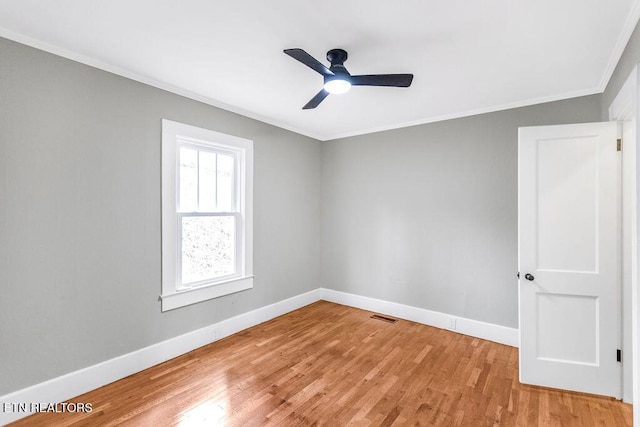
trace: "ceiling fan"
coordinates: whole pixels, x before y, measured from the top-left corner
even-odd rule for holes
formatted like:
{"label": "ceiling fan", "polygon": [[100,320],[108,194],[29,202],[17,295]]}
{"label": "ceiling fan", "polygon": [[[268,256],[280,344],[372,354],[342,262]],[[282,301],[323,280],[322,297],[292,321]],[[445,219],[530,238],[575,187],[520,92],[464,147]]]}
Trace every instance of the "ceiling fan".
{"label": "ceiling fan", "polygon": [[333,49],[328,51],[326,57],[332,65],[328,68],[302,49],[296,48],[291,49],[285,49],[284,53],[299,61],[319,73],[324,77],[324,86],[302,109],[311,109],[315,108],[330,94],[340,94],[349,90],[351,86],[376,86],[399,87],[408,87],[412,84],[413,74],[389,74],[367,75],[351,75],[343,65],[348,56],[346,51],[342,49]]}

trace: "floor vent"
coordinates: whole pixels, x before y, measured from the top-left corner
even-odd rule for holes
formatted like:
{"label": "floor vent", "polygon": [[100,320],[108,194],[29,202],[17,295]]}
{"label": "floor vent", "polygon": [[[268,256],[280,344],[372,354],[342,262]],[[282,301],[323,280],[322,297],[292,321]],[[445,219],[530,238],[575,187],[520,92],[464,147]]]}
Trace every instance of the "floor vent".
{"label": "floor vent", "polygon": [[374,313],[371,317],[371,318],[389,323],[394,323],[398,320],[396,319],[395,319],[381,315],[375,314]]}

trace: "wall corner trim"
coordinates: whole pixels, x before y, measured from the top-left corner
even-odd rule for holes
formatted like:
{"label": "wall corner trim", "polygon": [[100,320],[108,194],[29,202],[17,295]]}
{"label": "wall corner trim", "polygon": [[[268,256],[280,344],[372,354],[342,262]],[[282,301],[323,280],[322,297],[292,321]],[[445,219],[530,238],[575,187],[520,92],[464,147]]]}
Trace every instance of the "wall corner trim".
{"label": "wall corner trim", "polygon": [[[455,318],[455,332],[516,347],[519,341],[517,329],[492,324],[450,315],[443,313],[324,288],[319,288],[263,307],[262,307],[164,341],[20,390],[0,396],[0,408],[6,403],[56,403],[64,401],[113,382],[160,363],[243,330],[318,301],[323,300],[392,316],[444,329],[450,329],[450,318]],[[30,412],[0,412],[0,426],[27,416]]]}
{"label": "wall corner trim", "polygon": [[[375,312],[443,329],[447,329],[459,333],[519,348],[519,333],[518,329],[465,318],[397,303],[366,297],[325,288],[321,288],[321,299],[332,302]],[[451,319],[455,319],[455,329],[451,328]]]}

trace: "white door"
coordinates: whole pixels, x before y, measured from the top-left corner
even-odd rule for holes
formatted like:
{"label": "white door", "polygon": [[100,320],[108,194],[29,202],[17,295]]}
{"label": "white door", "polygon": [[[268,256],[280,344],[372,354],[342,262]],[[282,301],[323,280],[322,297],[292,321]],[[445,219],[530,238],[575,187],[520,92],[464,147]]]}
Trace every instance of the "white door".
{"label": "white door", "polygon": [[520,382],[524,383],[616,397],[620,397],[620,365],[616,358],[620,334],[619,294],[620,290],[619,187],[618,158],[616,140],[618,125],[614,122],[520,128],[518,161],[519,275]]}

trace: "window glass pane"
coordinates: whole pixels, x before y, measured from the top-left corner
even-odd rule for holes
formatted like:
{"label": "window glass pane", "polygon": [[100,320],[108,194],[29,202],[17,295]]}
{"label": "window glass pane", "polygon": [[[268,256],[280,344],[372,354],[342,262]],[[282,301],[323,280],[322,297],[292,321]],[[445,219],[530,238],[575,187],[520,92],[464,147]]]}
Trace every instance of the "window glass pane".
{"label": "window glass pane", "polygon": [[199,211],[204,212],[211,212],[216,210],[216,154],[208,151],[199,151]]}
{"label": "window glass pane", "polygon": [[233,196],[234,190],[234,157],[229,155],[218,154],[217,159],[217,206],[219,211],[228,212],[235,211]]}
{"label": "window glass pane", "polygon": [[197,150],[181,147],[179,157],[179,181],[180,185],[179,200],[179,211],[184,212],[192,212],[197,210],[197,160]]}
{"label": "window glass pane", "polygon": [[199,216],[197,217],[182,217],[182,283],[184,284],[235,274],[235,216]]}

